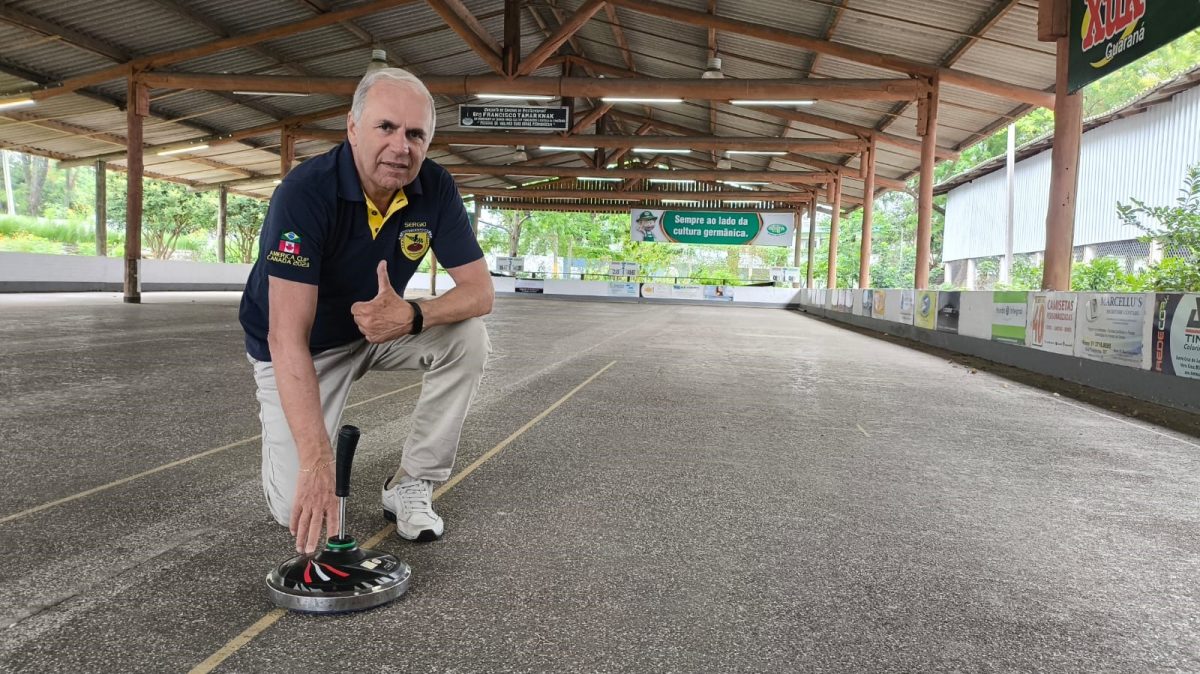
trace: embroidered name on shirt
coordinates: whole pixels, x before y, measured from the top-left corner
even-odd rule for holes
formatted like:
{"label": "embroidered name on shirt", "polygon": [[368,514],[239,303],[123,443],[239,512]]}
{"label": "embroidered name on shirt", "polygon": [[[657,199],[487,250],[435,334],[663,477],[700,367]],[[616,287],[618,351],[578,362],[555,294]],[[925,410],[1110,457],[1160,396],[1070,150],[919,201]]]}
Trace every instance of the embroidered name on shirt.
{"label": "embroidered name on shirt", "polygon": [[282,264],[286,264],[300,268],[310,268],[310,259],[307,257],[297,256],[289,253],[285,253],[275,250],[268,253],[266,257],[267,261]]}

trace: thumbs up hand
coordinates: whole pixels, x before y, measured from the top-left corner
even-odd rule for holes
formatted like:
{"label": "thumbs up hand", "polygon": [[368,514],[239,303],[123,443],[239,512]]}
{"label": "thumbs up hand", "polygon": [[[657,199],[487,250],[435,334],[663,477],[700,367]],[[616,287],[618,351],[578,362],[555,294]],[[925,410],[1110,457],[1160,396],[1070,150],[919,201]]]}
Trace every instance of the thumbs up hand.
{"label": "thumbs up hand", "polygon": [[351,312],[359,329],[369,342],[374,343],[386,342],[409,333],[413,314],[412,308],[397,294],[390,281],[387,270],[387,263],[384,259],[377,267],[379,289],[377,294],[371,301],[354,303],[351,308]]}

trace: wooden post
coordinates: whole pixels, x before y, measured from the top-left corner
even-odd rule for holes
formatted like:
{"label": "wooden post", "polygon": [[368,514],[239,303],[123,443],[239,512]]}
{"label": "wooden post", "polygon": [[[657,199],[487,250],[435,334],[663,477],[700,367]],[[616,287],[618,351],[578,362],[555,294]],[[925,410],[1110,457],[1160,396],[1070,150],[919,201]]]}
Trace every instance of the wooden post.
{"label": "wooden post", "polygon": [[928,289],[931,245],[931,225],[933,198],[933,176],[936,148],[936,134],[938,103],[940,84],[939,79],[934,77],[929,95],[918,98],[918,113],[917,130],[922,139],[922,144],[918,206],[918,218],[914,283],[915,289]]}
{"label": "wooden post", "polygon": [[479,233],[480,227],[479,220],[481,216],[482,204],[480,199],[477,196],[474,201],[474,217],[472,221],[472,229],[477,238]]}
{"label": "wooden post", "polygon": [[289,172],[294,160],[294,150],[295,138],[289,126],[285,126],[280,129],[280,137],[281,141],[280,150],[280,179],[282,180]]}
{"label": "wooden post", "polygon": [[521,4],[520,0],[504,0],[504,44],[502,50],[502,57],[504,73],[510,77],[516,75],[521,56],[521,23],[520,14]]}
{"label": "wooden post", "polygon": [[106,219],[107,200],[106,189],[106,162],[98,159],[95,163],[95,230],[96,256],[107,257],[107,242]]}
{"label": "wooden post", "polygon": [[860,252],[860,288],[870,288],[870,263],[872,248],[872,238],[873,208],[876,170],[875,157],[875,145],[873,141],[871,147],[863,156],[862,162],[865,166],[863,205],[862,234]]}
{"label": "wooden post", "polygon": [[833,192],[831,222],[829,237],[828,266],[827,273],[827,288],[836,288],[836,271],[838,247],[838,234],[842,193],[842,179],[839,174],[835,179],[833,185]]}
{"label": "wooden post", "polygon": [[1070,290],[1070,277],[1073,252],[1073,239],[1075,212],[1075,200],[1078,184],[1078,169],[1081,141],[1082,97],[1080,93],[1068,94],[1068,74],[1069,36],[1057,39],[1057,65],[1055,95],[1055,125],[1051,164],[1051,177],[1046,225],[1045,261],[1042,289],[1064,291]]}
{"label": "wooden post", "polygon": [[221,185],[218,192],[217,245],[218,261],[222,263],[226,262],[227,211],[227,205],[228,189],[226,185]]}
{"label": "wooden post", "polygon": [[143,178],[144,168],[143,145],[143,118],[149,114],[149,100],[147,88],[132,74],[127,81],[127,187],[125,257],[123,285],[123,302],[128,303],[140,303],[139,267],[141,255],[141,227],[143,203]]}
{"label": "wooden post", "polygon": [[1007,131],[1006,173],[1006,201],[1005,253],[1002,261],[1000,273],[1000,282],[1007,284],[1011,283],[1014,259],[1013,252],[1014,219],[1015,213],[1015,194],[1014,190],[1015,178],[1015,140],[1016,128],[1015,124],[1009,124]]}
{"label": "wooden post", "polygon": [[793,256],[792,262],[794,267],[798,269],[801,265],[800,231],[803,224],[803,219],[801,213],[800,206],[796,205],[794,213],[795,222],[794,233]]}
{"label": "wooden post", "polygon": [[814,261],[814,246],[816,231],[816,193],[808,204],[809,233],[807,245],[807,264],[806,283],[805,288],[813,289],[814,275],[813,269]]}
{"label": "wooden post", "polygon": [[436,288],[437,268],[437,262],[436,257],[432,251],[429,253],[430,263],[430,291],[431,295],[436,296],[437,294]]}
{"label": "wooden post", "polygon": [[15,204],[12,186],[9,156],[9,149],[0,150],[0,165],[2,165],[3,176],[5,188],[6,206],[7,215],[12,216],[16,215]]}

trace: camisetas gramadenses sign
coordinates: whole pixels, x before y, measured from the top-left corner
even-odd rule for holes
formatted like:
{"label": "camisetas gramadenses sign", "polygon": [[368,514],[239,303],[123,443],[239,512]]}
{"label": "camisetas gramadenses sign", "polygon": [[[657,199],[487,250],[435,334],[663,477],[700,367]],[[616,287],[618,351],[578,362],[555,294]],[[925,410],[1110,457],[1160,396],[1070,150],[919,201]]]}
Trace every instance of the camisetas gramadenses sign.
{"label": "camisetas gramadenses sign", "polygon": [[1070,0],[1070,14],[1068,26],[1069,58],[1068,84],[1071,92],[1152,52],[1200,25],[1200,3],[1196,0]]}
{"label": "camisetas gramadenses sign", "polygon": [[1032,348],[1067,355],[1073,355],[1075,348],[1075,335],[1077,298],[1074,293],[1064,292],[1036,292],[1030,294],[1030,302],[1027,319],[1027,345]]}
{"label": "camisetas gramadenses sign", "polygon": [[795,221],[794,213],[776,212],[715,212],[633,209],[631,213],[631,237],[634,241],[721,245],[725,246],[739,245],[790,246],[794,237]]}

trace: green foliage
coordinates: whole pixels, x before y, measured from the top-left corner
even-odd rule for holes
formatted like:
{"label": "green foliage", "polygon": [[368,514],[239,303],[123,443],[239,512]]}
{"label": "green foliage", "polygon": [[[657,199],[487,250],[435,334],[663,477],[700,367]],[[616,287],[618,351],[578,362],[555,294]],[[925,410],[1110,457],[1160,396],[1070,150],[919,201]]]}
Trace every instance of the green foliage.
{"label": "green foliage", "polygon": [[1195,67],[1200,61],[1200,31],[1192,31],[1146,56],[1084,87],[1084,115],[1095,116],[1129,103],[1142,93]]}
{"label": "green foliage", "polygon": [[1148,268],[1140,277],[1141,284],[1139,289],[1144,290],[1184,292],[1195,292],[1200,291],[1200,264],[1178,257],[1168,257]]}
{"label": "green foliage", "polygon": [[61,254],[63,250],[63,244],[31,235],[25,232],[17,232],[11,235],[0,234],[0,251],[45,254]]}
{"label": "green foliage", "polygon": [[1140,289],[1140,283],[1134,275],[1126,273],[1120,260],[1114,257],[1107,256],[1094,259],[1087,263],[1077,263],[1072,266],[1071,275],[1071,290],[1079,292],[1091,291],[1096,292],[1132,292]]}
{"label": "green foliage", "polygon": [[0,221],[0,234],[10,238],[14,237],[18,232],[23,232],[31,236],[52,242],[63,243],[74,243],[94,236],[94,228],[80,222],[46,221],[24,216],[1,216]]}
{"label": "green foliage", "polygon": [[[169,259],[180,244],[180,238],[191,233],[216,228],[216,194],[211,192],[195,193],[176,183],[148,179],[143,181],[143,202],[142,237],[148,249],[148,255],[158,259]],[[127,182],[123,174],[109,174],[107,214],[110,227],[123,231],[124,225]]]}
{"label": "green foliage", "polygon": [[620,259],[624,261],[635,262],[639,264],[639,280],[649,280],[649,277],[667,275],[673,263],[680,257],[682,250],[678,244],[634,242],[626,235],[621,244],[620,253]]}
{"label": "green foliage", "polygon": [[[1147,91],[1195,67],[1200,61],[1200,31],[1193,31],[1146,56],[1088,85],[1083,89],[1084,101],[1084,116],[1091,117],[1104,114],[1129,103]],[[1008,130],[1004,128],[980,142],[964,150],[957,160],[944,162],[935,168],[935,182],[939,182],[988,160],[1006,154]],[[1043,108],[1037,108],[1016,121],[1015,143],[1017,147],[1053,132],[1053,111]]]}
{"label": "green foliage", "polygon": [[1044,265],[1040,263],[1033,263],[1021,258],[1016,258],[1013,263],[1013,267],[1010,274],[1010,283],[997,282],[994,286],[995,290],[1040,290],[1044,272]]}
{"label": "green foliage", "polygon": [[[1130,198],[1131,204],[1117,203],[1118,214],[1125,224],[1138,228],[1146,234],[1140,238],[1144,242],[1158,242],[1165,254],[1165,258],[1151,266],[1145,273],[1143,284],[1147,290],[1174,291],[1200,291],[1200,163],[1187,169],[1181,193],[1173,206],[1149,206],[1135,198]],[[1150,227],[1142,223],[1140,216],[1156,220],[1158,227]]]}
{"label": "green foliage", "polygon": [[[857,287],[860,274],[859,263],[861,254],[862,213],[860,209],[848,217],[839,218],[838,242],[836,266],[836,287],[841,288]],[[813,269],[814,284],[820,287],[826,287],[828,280],[830,237],[828,233],[819,238],[819,244],[814,252]]]}
{"label": "green foliage", "polygon": [[227,260],[236,262],[253,263],[256,256],[260,231],[267,213],[268,203],[262,200],[230,195],[227,200],[226,225],[228,237]]}

